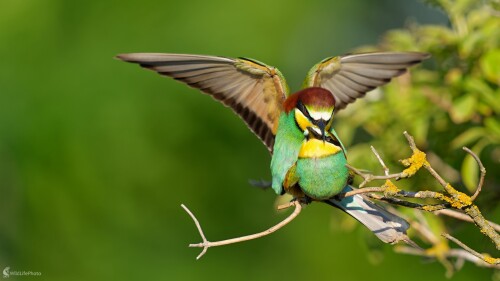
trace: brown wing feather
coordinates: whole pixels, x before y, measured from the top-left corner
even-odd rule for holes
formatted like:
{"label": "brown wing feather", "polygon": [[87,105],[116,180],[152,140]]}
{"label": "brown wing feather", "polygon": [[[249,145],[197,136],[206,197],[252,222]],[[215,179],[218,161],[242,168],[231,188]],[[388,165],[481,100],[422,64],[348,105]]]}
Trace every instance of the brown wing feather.
{"label": "brown wing feather", "polygon": [[235,59],[220,57],[197,55],[175,54],[143,53],[119,54],[118,58],[125,61],[139,64],[143,67],[153,70],[163,75],[171,77],[212,96],[214,98],[229,107],[243,119],[247,125],[264,143],[271,152],[272,150],[279,116],[282,110],[282,104],[288,94],[286,82],[277,69],[249,59]]}
{"label": "brown wing feather", "polygon": [[327,59],[316,65],[310,71],[306,80],[305,86],[316,86],[325,88],[331,91],[336,100],[336,110],[342,109],[359,98],[363,97],[367,92],[387,83],[394,77],[398,76],[406,72],[409,67],[420,62],[430,56],[428,54],[415,52],[382,52],[378,53],[370,53],[349,55]]}

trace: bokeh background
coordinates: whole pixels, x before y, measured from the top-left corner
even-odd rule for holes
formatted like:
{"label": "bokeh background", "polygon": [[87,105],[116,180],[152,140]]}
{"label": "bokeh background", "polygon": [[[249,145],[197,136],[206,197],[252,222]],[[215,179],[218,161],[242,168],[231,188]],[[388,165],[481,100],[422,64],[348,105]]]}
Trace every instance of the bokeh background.
{"label": "bokeh background", "polygon": [[[130,52],[170,52],[252,57],[280,68],[293,90],[297,90],[308,68],[325,57],[347,53],[365,45],[377,45],[387,30],[408,26],[414,22],[450,26],[444,13],[417,0],[351,1],[221,1],[181,1],[159,0],[128,1],[2,0],[0,4],[0,269],[40,271],[41,277],[11,277],[11,280],[373,280],[444,280],[444,269],[439,263],[394,253],[391,246],[382,245],[367,231],[340,212],[322,204],[312,204],[291,224],[273,235],[254,241],[212,249],[199,261],[194,260],[200,251],[186,246],[201,240],[192,221],[180,207],[181,202],[188,205],[199,218],[209,239],[218,240],[257,232],[272,226],[287,214],[274,211],[276,194],[249,186],[248,179],[270,179],[268,152],[238,118],[208,97],[173,81],[114,59],[115,54]],[[489,280],[493,271],[467,264],[454,275],[454,280]],[[344,116],[337,123],[346,134],[347,144],[368,143],[374,139],[368,133],[355,134],[347,128],[354,125]],[[480,250],[488,249],[490,242],[477,232],[470,231],[470,240],[479,240]],[[370,112],[369,104],[355,109]],[[398,150],[407,153],[405,146]]]}

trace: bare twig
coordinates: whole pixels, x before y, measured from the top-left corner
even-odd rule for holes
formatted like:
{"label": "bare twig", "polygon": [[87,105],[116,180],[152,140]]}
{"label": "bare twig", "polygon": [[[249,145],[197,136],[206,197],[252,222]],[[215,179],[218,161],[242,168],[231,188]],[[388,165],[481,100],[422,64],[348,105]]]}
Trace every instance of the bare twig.
{"label": "bare twig", "polygon": [[472,249],[456,238],[446,233],[442,233],[442,236],[455,243],[461,247],[468,252],[484,261],[489,264],[498,265],[500,264],[500,259],[498,258],[493,258],[490,256],[485,254],[481,254]]}
{"label": "bare twig", "polygon": [[353,196],[357,194],[368,193],[379,192],[383,192],[387,189],[384,187],[363,187],[365,188],[356,189],[346,192],[340,195],[339,197],[343,198],[344,197],[348,197]]}
{"label": "bare twig", "polygon": [[443,160],[440,156],[435,153],[431,151],[429,151],[425,154],[427,154],[427,159],[430,164],[438,171],[442,174],[446,175],[446,178],[451,182],[458,182],[461,178],[460,172],[458,171]]}
{"label": "bare twig", "polygon": [[278,230],[290,222],[299,215],[302,209],[302,206],[299,200],[295,200],[290,203],[279,207],[283,208],[287,208],[291,206],[295,206],[294,212],[282,221],[274,226],[264,231],[255,234],[234,238],[220,241],[212,242],[208,241],[204,235],[203,231],[200,224],[196,218],[190,210],[186,206],[182,204],[181,206],[191,217],[193,219],[203,241],[203,242],[196,244],[190,244],[189,247],[198,247],[203,248],[202,252],[197,256],[197,259],[200,259],[206,252],[210,247],[222,246],[255,239],[268,235]]}
{"label": "bare twig", "polygon": [[[449,209],[444,209],[442,210],[438,210],[433,212],[434,214],[439,215],[443,215],[468,222],[474,222],[467,214],[457,211]],[[487,221],[496,231],[500,231],[500,225],[495,223],[488,220]]]}
{"label": "bare twig", "polygon": [[404,131],[403,134],[406,138],[408,142],[411,149],[414,150],[419,149],[416,146],[416,144],[413,137],[406,131]]}
{"label": "bare twig", "polygon": [[484,179],[486,174],[486,170],[478,156],[468,148],[467,147],[463,147],[463,151],[464,150],[470,154],[475,160],[480,168],[481,175],[475,192],[471,197],[471,200],[474,201],[476,201],[475,200],[481,191],[482,187],[484,183]]}
{"label": "bare twig", "polygon": [[[500,265],[495,265],[487,263],[481,259],[462,249],[450,249],[444,253],[447,258],[457,258],[469,261],[479,266],[486,267],[490,267],[500,269]],[[394,250],[398,253],[414,255],[419,256],[429,257],[431,258],[436,257],[431,253],[426,250],[405,246],[397,246]]]}
{"label": "bare twig", "polygon": [[[201,237],[204,242],[208,242],[208,240],[206,238],[199,222],[192,212],[183,204],[181,204],[181,206],[190,216],[193,220],[199,232]],[[209,247],[205,247],[202,251],[197,257],[196,259],[198,259],[202,257],[206,252],[208,248]]]}
{"label": "bare twig", "polygon": [[370,147],[372,151],[375,155],[382,167],[384,171],[384,175],[387,176],[389,176],[389,168],[387,167],[382,159],[376,150],[373,146],[370,146]]}
{"label": "bare twig", "polygon": [[362,171],[348,164],[345,166],[356,174],[362,177],[364,180],[359,186],[359,188],[363,188],[367,183],[376,180],[398,179],[405,177],[403,173],[392,174],[388,174],[383,176],[380,176],[362,172]]}
{"label": "bare twig", "polygon": [[448,204],[421,204],[407,201],[396,198],[383,196],[371,193],[366,195],[376,200],[380,200],[395,205],[416,209],[428,211],[435,211],[445,209],[450,207],[450,205]]}
{"label": "bare twig", "polygon": [[425,217],[421,211],[415,210],[413,212],[417,220],[413,223],[416,225],[415,230],[419,232],[423,238],[424,238],[430,243],[435,246],[439,244],[440,243],[440,239],[432,232],[430,227]]}
{"label": "bare twig", "polygon": [[[413,255],[426,257],[435,259],[441,263],[445,267],[446,271],[446,277],[451,278],[455,270],[453,265],[448,259],[447,253],[450,251],[445,246],[444,250],[439,244],[427,249],[417,249],[413,250],[409,247],[397,247],[394,249],[396,253],[408,254]],[[471,257],[475,258],[474,256]]]}
{"label": "bare twig", "polygon": [[283,204],[277,206],[277,210],[283,210],[295,205],[297,200],[293,200],[287,203]]}
{"label": "bare twig", "polygon": [[[434,258],[442,264],[446,268],[448,277],[451,277],[454,271],[459,269],[463,265],[464,261],[468,261],[482,267],[490,267],[500,269],[500,265],[489,264],[483,260],[477,257],[463,249],[450,249],[447,243],[443,240],[435,236],[422,213],[418,211],[413,212],[417,219],[417,221],[400,213],[398,210],[393,209],[390,211],[403,217],[408,221],[409,221],[413,229],[432,245],[432,247],[427,249],[399,246],[395,248],[395,252],[399,253],[415,255]],[[448,259],[450,258],[455,258],[456,260],[453,265]]]}

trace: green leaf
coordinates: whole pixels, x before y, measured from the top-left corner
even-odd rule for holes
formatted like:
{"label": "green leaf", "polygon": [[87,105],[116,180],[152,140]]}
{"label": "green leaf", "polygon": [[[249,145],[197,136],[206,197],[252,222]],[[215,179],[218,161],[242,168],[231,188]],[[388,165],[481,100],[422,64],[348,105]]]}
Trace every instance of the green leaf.
{"label": "green leaf", "polygon": [[[462,164],[461,171],[462,179],[465,186],[470,192],[474,192],[476,188],[479,178],[479,169],[478,165],[473,157],[469,155],[467,155],[464,160]],[[484,148],[489,142],[487,141],[481,141],[475,145],[471,150],[479,157],[481,152]]]}
{"label": "green leaf", "polygon": [[388,42],[385,44],[388,50],[389,49],[395,48],[398,50],[416,50],[416,46],[418,46],[413,35],[409,32],[405,30],[392,30],[394,31],[389,31],[384,37],[384,41]]}
{"label": "green leaf", "polygon": [[454,123],[462,123],[471,119],[475,112],[477,101],[475,96],[467,94],[454,100],[453,105],[451,111],[451,117]]}
{"label": "green leaf", "polygon": [[427,117],[426,119],[426,116],[421,117],[423,118],[419,118],[413,122],[412,127],[412,132],[416,142],[419,145],[426,144],[428,135],[427,135],[429,128],[429,121]]}
{"label": "green leaf", "polygon": [[452,149],[456,149],[470,144],[482,137],[486,135],[486,131],[484,128],[480,127],[474,127],[467,130],[458,136],[452,141],[451,146]]}
{"label": "green leaf", "polygon": [[436,0],[423,0],[424,3],[432,7],[437,9],[441,9],[444,13],[445,10],[442,1]]}
{"label": "green leaf", "polygon": [[496,48],[489,51],[484,55],[481,57],[480,62],[480,67],[487,80],[498,85],[500,85],[500,49]]}
{"label": "green leaf", "polygon": [[445,76],[445,80],[444,80],[446,85],[457,86],[459,86],[462,81],[463,77],[463,73],[461,69],[457,67],[449,70],[448,71]]}
{"label": "green leaf", "polygon": [[474,53],[480,51],[480,47],[482,46],[483,38],[484,38],[481,33],[475,32],[477,33],[471,33],[466,36],[463,40],[460,45],[460,54],[462,58],[466,58],[470,56]]}
{"label": "green leaf", "polygon": [[496,113],[500,112],[500,97],[497,97],[499,93],[495,93],[491,87],[487,84],[485,80],[480,79],[471,77],[471,78],[466,79],[465,83],[465,87],[466,91],[478,93],[481,99],[485,101]]}
{"label": "green leaf", "polygon": [[497,118],[496,120],[494,117],[489,117],[484,120],[485,127],[487,128],[488,132],[490,135],[495,137],[498,139],[500,139],[500,123]]}
{"label": "green leaf", "polygon": [[426,50],[441,50],[446,47],[452,45],[456,44],[458,39],[456,33],[452,30],[446,27],[435,25],[426,25],[422,26],[418,29],[418,33],[421,36],[420,41],[420,45]]}
{"label": "green leaf", "polygon": [[492,10],[493,9],[496,12],[500,12],[500,1],[488,1],[488,4]]}
{"label": "green leaf", "polygon": [[476,5],[476,0],[457,0],[453,1],[449,1],[451,8],[455,13],[466,14],[469,10],[473,8],[474,5]]}

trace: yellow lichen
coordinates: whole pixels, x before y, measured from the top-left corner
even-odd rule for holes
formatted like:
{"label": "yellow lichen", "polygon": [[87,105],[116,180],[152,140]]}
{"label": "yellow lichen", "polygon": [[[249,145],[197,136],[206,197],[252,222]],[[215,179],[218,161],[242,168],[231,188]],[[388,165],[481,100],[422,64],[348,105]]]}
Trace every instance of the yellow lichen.
{"label": "yellow lichen", "polygon": [[454,202],[456,202],[454,199],[444,195],[440,193],[436,193],[436,197],[435,198],[442,201],[446,202],[452,205],[453,205]]}
{"label": "yellow lichen", "polygon": [[397,186],[393,184],[390,180],[386,180],[386,181],[382,187],[384,187],[385,188],[384,193],[384,195],[389,196],[397,194],[400,191]]}
{"label": "yellow lichen", "polygon": [[445,240],[441,240],[439,243],[432,245],[434,246],[430,248],[425,250],[425,251],[427,255],[439,258],[444,258],[446,254],[449,250],[449,246],[447,242]]}
{"label": "yellow lichen", "polygon": [[466,195],[466,194],[461,192],[457,192],[456,198],[466,206],[468,206],[472,205],[472,201],[470,196]]}
{"label": "yellow lichen", "polygon": [[436,193],[436,199],[443,201],[450,204],[453,208],[458,209],[463,209],[472,205],[472,200],[471,202],[470,197],[463,193],[456,191],[455,195],[451,193],[452,197],[446,196],[440,193]]}
{"label": "yellow lichen", "polygon": [[447,200],[452,206],[453,207],[458,209],[462,209],[466,207],[471,206],[473,203],[471,197],[464,193],[458,191],[454,188],[448,183],[445,189],[447,190],[451,197],[449,201]]}
{"label": "yellow lichen", "polygon": [[435,210],[434,209],[433,206],[425,205],[421,207],[423,208],[422,209],[425,211],[431,212]]}
{"label": "yellow lichen", "polygon": [[500,259],[498,258],[494,258],[492,257],[488,254],[483,254],[483,260],[489,264],[498,264],[500,263]]}
{"label": "yellow lichen", "polygon": [[441,207],[440,206],[424,205],[423,207],[422,205],[422,210],[430,212],[433,212],[441,209]]}
{"label": "yellow lichen", "polygon": [[428,164],[425,153],[417,149],[413,152],[413,153],[411,157],[406,159],[401,160],[401,163],[408,168],[403,171],[403,175],[407,177],[413,176],[421,167]]}

